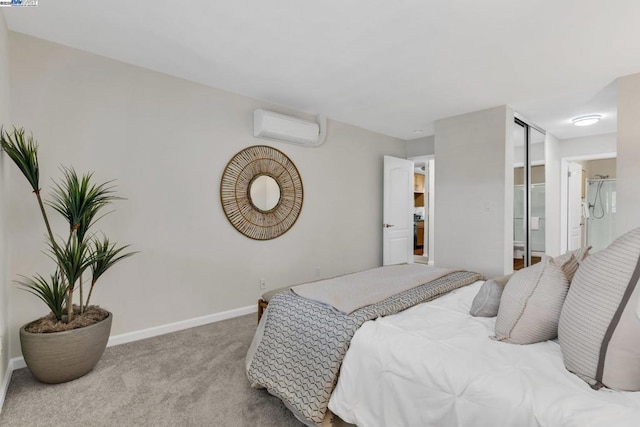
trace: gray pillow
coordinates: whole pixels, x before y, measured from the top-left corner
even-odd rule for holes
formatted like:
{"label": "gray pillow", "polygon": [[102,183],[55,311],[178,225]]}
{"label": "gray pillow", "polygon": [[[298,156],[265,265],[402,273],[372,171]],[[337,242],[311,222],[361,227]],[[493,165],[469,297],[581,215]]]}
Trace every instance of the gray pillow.
{"label": "gray pillow", "polygon": [[605,386],[615,389],[630,391],[640,391],[640,315],[638,311],[640,298],[640,288],[637,284],[640,277],[640,227],[617,238],[609,247],[590,256],[581,264],[574,278],[561,314],[559,326],[559,341],[566,368],[580,377],[594,387]]}
{"label": "gray pillow", "polygon": [[511,274],[491,279],[484,282],[474,299],[470,311],[470,315],[477,317],[493,317],[497,316],[501,297],[503,290],[512,274]]}
{"label": "gray pillow", "polygon": [[557,336],[558,321],[569,286],[567,279],[561,268],[555,264],[552,258],[544,257],[540,263],[515,272],[505,287],[501,299],[495,327],[495,339],[501,341],[517,344],[530,344],[552,339]]}

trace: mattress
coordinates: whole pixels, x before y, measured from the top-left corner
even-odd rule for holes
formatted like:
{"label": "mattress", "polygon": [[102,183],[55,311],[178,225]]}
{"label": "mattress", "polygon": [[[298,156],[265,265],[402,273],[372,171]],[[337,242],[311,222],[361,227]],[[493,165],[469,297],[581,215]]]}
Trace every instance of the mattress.
{"label": "mattress", "polygon": [[400,313],[364,323],[354,336],[343,362],[338,382],[329,403],[330,410],[345,421],[360,426],[564,426],[640,426],[640,392],[621,392],[605,389],[596,391],[564,368],[559,344],[553,340],[530,345],[516,345],[491,340],[496,318],[474,318],[468,314],[472,301],[482,282],[477,283],[454,291],[436,300],[416,306]]}

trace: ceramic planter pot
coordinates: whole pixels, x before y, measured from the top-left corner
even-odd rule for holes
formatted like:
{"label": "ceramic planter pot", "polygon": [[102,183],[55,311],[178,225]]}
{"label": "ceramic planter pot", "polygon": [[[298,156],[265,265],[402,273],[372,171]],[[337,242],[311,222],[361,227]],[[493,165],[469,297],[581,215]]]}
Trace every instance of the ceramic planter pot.
{"label": "ceramic planter pot", "polygon": [[110,333],[113,315],[109,313],[108,317],[98,323],[85,327],[68,331],[51,333],[30,333],[25,330],[26,325],[20,329],[20,339],[23,356],[27,366],[37,380],[46,383],[55,384],[74,380],[90,372],[102,356],[107,344]]}

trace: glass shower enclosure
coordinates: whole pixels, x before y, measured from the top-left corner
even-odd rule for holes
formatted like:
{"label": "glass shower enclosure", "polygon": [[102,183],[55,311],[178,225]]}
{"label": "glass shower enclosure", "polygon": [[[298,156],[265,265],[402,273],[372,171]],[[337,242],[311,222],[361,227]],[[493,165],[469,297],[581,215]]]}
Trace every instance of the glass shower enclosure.
{"label": "glass shower enclosure", "polygon": [[605,248],[615,239],[616,213],[616,179],[591,179],[587,181],[587,201],[588,205],[587,234],[587,243],[592,246],[591,253]]}

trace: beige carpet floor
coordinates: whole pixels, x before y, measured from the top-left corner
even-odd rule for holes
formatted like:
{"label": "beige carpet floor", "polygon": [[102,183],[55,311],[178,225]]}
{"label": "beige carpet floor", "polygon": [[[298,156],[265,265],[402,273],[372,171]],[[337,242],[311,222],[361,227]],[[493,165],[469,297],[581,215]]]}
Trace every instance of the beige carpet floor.
{"label": "beige carpet floor", "polygon": [[250,389],[244,370],[244,359],[256,327],[256,315],[250,315],[118,346],[107,348],[102,359],[91,373],[75,381],[58,385],[45,385],[35,380],[27,369],[14,371],[0,418],[0,427],[67,426],[302,426],[280,401],[263,390]]}

